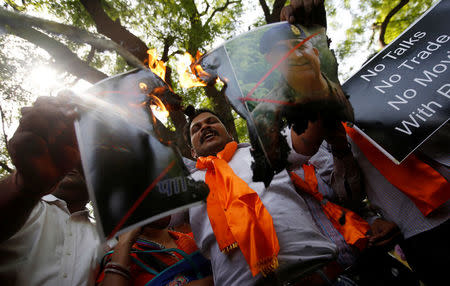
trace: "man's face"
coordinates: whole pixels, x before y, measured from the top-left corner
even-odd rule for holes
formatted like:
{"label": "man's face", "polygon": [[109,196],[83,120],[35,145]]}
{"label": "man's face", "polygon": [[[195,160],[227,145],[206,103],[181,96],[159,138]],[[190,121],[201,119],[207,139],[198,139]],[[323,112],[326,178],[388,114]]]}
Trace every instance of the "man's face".
{"label": "man's face", "polygon": [[[299,47],[292,53],[279,65],[278,69],[283,75],[290,85],[296,85],[301,84],[306,81],[319,79],[321,74],[320,69],[320,63],[318,50],[308,41]],[[266,59],[273,65],[277,63],[293,48],[303,40],[300,39],[291,39],[280,41],[272,47],[271,51],[266,55]]]}
{"label": "man's face", "polygon": [[226,144],[232,141],[232,137],[228,133],[225,127],[219,119],[214,115],[208,112],[204,112],[195,117],[190,126],[190,131],[192,150],[192,156],[194,157],[214,155],[223,150]]}
{"label": "man's face", "polygon": [[77,169],[73,169],[64,177],[61,180],[58,184],[55,191],[51,193],[58,197],[63,199],[67,202],[72,201],[88,201],[89,197],[87,188],[85,180],[81,172]]}
{"label": "man's face", "polygon": [[164,217],[160,219],[150,223],[144,226],[145,227],[147,227],[155,229],[159,229],[161,230],[167,228],[170,222],[171,218],[170,214],[169,216]]}

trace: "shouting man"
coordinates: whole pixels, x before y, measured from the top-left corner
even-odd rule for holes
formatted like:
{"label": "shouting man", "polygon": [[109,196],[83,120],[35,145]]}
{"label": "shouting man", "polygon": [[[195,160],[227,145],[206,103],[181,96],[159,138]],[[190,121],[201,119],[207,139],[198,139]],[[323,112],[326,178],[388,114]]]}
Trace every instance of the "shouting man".
{"label": "shouting man", "polygon": [[[197,159],[196,170],[192,175],[194,179],[205,181],[210,189],[207,204],[192,208],[190,212],[190,222],[198,246],[211,259],[215,285],[253,285],[264,275],[277,279],[302,281],[298,278],[310,265],[326,263],[323,269],[327,279],[334,280],[336,276],[333,265],[335,265],[336,246],[324,237],[316,227],[313,222],[304,200],[297,194],[286,169],[275,175],[270,185],[266,188],[262,182],[253,182],[252,177],[250,145],[246,144],[237,144],[229,134],[222,122],[216,114],[208,110],[197,110],[190,118],[186,131],[186,137],[192,148],[192,155]],[[273,272],[277,269],[278,274],[275,278]],[[308,274],[305,279],[313,279]]]}

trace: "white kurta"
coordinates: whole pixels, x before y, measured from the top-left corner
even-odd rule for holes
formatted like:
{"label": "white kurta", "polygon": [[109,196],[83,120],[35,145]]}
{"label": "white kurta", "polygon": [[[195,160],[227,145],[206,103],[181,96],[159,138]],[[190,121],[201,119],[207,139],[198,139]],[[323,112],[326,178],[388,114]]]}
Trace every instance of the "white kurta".
{"label": "white kurta", "polygon": [[[333,259],[336,254],[336,246],[320,233],[315,225],[304,201],[296,192],[287,172],[283,171],[275,175],[269,187],[265,188],[263,182],[253,182],[252,177],[251,163],[252,159],[249,147],[244,147],[240,146],[229,163],[234,172],[248,184],[260,196],[261,200],[271,215],[278,238],[280,247],[280,251],[278,256],[280,267],[293,263],[297,263],[321,259]],[[197,244],[207,257],[211,259],[215,285],[252,285],[262,274],[253,277],[243,255],[239,249],[233,251],[228,255],[220,252],[206,210],[206,205],[202,205],[190,209],[190,222]],[[205,180],[206,170],[193,172],[192,177],[196,180]]]}
{"label": "white kurta", "polygon": [[95,279],[94,274],[99,252],[100,241],[94,225],[89,219],[87,210],[70,214],[65,202],[51,195],[43,197],[31,213],[25,224],[16,234],[6,241],[0,244],[0,285],[92,285]]}
{"label": "white kurta", "polygon": [[450,201],[448,201],[432,212],[432,213],[425,217],[410,198],[390,183],[369,161],[358,147],[352,141],[352,150],[364,175],[364,182],[365,188],[368,198],[372,205],[376,207],[381,211],[384,218],[397,224],[401,231],[405,239],[429,230],[442,224],[450,218]]}

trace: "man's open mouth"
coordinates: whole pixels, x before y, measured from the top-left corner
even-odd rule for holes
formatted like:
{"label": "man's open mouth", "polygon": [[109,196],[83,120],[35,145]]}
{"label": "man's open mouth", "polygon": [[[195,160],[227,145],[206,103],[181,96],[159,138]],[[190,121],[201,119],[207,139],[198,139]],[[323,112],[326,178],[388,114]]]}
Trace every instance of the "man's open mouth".
{"label": "man's open mouth", "polygon": [[218,135],[218,132],[216,130],[212,129],[206,129],[202,134],[200,138],[200,143],[204,143],[203,142],[208,140]]}
{"label": "man's open mouth", "polygon": [[309,65],[310,63],[309,61],[295,62],[292,61],[287,64],[290,66],[302,66]]}

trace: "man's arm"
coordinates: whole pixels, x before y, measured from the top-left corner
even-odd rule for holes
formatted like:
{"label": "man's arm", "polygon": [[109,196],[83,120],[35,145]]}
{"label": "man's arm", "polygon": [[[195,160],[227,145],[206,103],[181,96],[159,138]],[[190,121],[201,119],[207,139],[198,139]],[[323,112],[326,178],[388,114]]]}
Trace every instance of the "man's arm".
{"label": "man's arm", "polygon": [[74,168],[80,162],[73,124],[74,117],[73,108],[67,104],[64,97],[39,97],[32,107],[23,108],[20,123],[14,135],[8,143],[8,150],[16,170],[14,174],[0,181],[0,217],[4,218],[0,222],[0,241],[6,240],[19,230],[24,224],[31,212],[42,196],[51,192],[56,183],[63,177],[66,172]]}
{"label": "man's arm", "polygon": [[6,240],[18,231],[23,225],[29,216],[33,208],[39,200],[41,196],[37,195],[29,194],[18,186],[16,182],[16,173],[13,174],[0,181],[0,216],[3,218],[0,222],[0,242]]}
{"label": "man's arm", "polygon": [[314,122],[308,122],[308,127],[305,132],[300,135],[291,130],[292,145],[295,152],[307,156],[312,156],[317,153],[324,139],[331,145],[331,155],[327,149],[326,154],[333,157],[333,165],[322,167],[328,169],[319,169],[323,166],[316,166],[318,173],[331,175],[322,179],[331,187],[339,199],[339,203],[352,209],[358,208],[361,202],[363,192],[361,186],[361,177],[359,168],[352,154],[348,144],[345,131],[340,122],[325,122],[320,118]]}
{"label": "man's arm", "polygon": [[336,193],[343,205],[356,211],[360,208],[364,195],[362,187],[362,182],[361,171],[352,153],[346,134],[345,130],[340,122],[334,122],[326,124],[327,131],[325,140],[330,144],[334,165],[330,184],[332,188]]}
{"label": "man's arm", "polygon": [[[130,285],[131,274],[129,270],[132,263],[130,253],[133,245],[138,237],[142,233],[142,228],[137,228],[121,235],[118,242],[114,248],[114,252],[111,257],[111,264],[115,265],[122,274],[115,272],[109,272],[103,267],[104,277],[102,281],[101,280],[100,286],[121,286]],[[101,266],[106,267],[106,264]]]}
{"label": "man's arm", "polygon": [[308,125],[306,130],[301,134],[296,133],[293,128],[291,130],[292,146],[295,152],[307,156],[312,156],[317,153],[321,144],[325,137],[324,129],[322,125],[322,121],[319,119],[313,122],[308,120]]}

